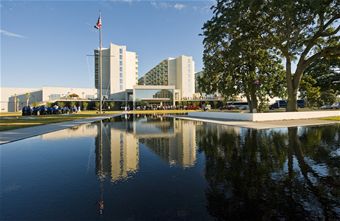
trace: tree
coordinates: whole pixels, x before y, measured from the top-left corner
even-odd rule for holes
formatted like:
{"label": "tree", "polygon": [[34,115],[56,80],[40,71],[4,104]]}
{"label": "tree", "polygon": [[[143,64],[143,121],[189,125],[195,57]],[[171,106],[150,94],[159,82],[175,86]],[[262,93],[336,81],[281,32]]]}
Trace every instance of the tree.
{"label": "tree", "polygon": [[108,101],[108,105],[112,111],[115,107],[115,102],[114,101],[110,101],[109,103]]}
{"label": "tree", "polygon": [[[249,108],[251,112],[255,109],[259,112],[263,111],[263,108],[267,102],[268,95],[272,97],[284,94],[283,82],[284,78],[283,66],[280,59],[273,55],[271,51],[263,46],[260,38],[251,30],[252,26],[249,26],[247,18],[242,22],[239,18],[235,22],[234,8],[230,8],[222,2],[219,2],[215,9],[215,16],[209,21],[204,24],[203,31],[204,39],[203,43],[205,48],[203,58],[205,67],[204,68],[203,76],[198,79],[200,88],[205,92],[210,94],[218,91],[226,97],[231,97],[243,94],[246,98],[249,104]],[[250,19],[251,15],[236,2],[235,7],[238,11],[238,13]]]}
{"label": "tree", "polygon": [[[314,62],[321,59],[329,57],[335,57],[340,55],[340,46],[338,33],[340,26],[337,22],[340,18],[340,6],[337,0],[331,0],[327,1],[319,0],[303,0],[297,1],[291,0],[283,1],[275,0],[265,2],[259,9],[263,11],[258,18],[258,27],[265,44],[274,49],[278,49],[277,54],[285,58],[286,68],[286,77],[288,98],[287,111],[297,111],[297,106],[296,102],[297,96],[297,92],[299,88],[302,77],[306,69]],[[293,73],[292,66],[293,61],[296,63],[296,69]]]}
{"label": "tree", "polygon": [[[339,35],[337,34],[340,29],[339,21],[340,17],[340,5],[337,0],[330,0],[326,1],[320,0],[290,0],[284,1],[278,0],[264,1],[260,0],[256,1],[242,0],[219,0],[214,8],[214,17],[204,25],[204,35],[210,34],[220,48],[227,44],[230,37],[226,34],[230,28],[244,35],[254,38],[260,38],[261,47],[269,49],[278,56],[284,58],[285,66],[285,74],[288,98],[287,111],[297,111],[297,94],[304,71],[314,62],[320,59],[339,56],[340,52]],[[296,68],[293,73],[292,67],[292,63],[296,63]],[[205,49],[209,51],[209,46],[205,45]],[[215,53],[219,52],[214,47]]]}
{"label": "tree", "polygon": [[76,102],[75,101],[71,101],[70,103],[70,107],[73,108],[75,106]]}
{"label": "tree", "polygon": [[315,107],[319,106],[320,102],[321,102],[320,97],[320,87],[316,86],[316,80],[312,78],[309,76],[304,76],[304,77],[301,82],[300,91],[300,98],[302,99],[306,99],[307,101],[307,106],[311,107]]}
{"label": "tree", "polygon": [[305,70],[304,76],[309,76],[316,80],[316,86],[319,86],[321,91],[326,91],[333,90],[336,96],[340,94],[340,56],[337,57],[320,59],[314,62]]}
{"label": "tree", "polygon": [[96,101],[94,102],[96,110],[99,110],[100,102],[98,101]]}
{"label": "tree", "polygon": [[86,110],[89,104],[87,103],[89,102],[84,101],[83,103],[82,101],[83,110]]}
{"label": "tree", "polygon": [[65,106],[65,102],[61,101],[58,101],[57,103],[59,107],[64,107]]}
{"label": "tree", "polygon": [[29,104],[30,94],[29,92],[25,94],[26,102],[26,106],[30,105]]}

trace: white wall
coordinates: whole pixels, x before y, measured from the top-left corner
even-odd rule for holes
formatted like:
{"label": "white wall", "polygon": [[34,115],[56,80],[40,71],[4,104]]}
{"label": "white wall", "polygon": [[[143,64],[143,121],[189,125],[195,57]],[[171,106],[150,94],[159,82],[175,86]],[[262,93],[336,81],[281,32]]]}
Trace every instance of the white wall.
{"label": "white wall", "polygon": [[177,82],[176,65],[176,59],[173,58],[169,58],[168,61],[168,85],[172,85],[176,86]]}
{"label": "white wall", "polygon": [[126,61],[125,80],[125,89],[133,89],[133,85],[137,85],[138,67],[137,61],[138,63],[137,55],[135,52],[131,52],[127,51],[126,54]]}
{"label": "white wall", "polygon": [[10,98],[15,96],[14,95],[16,94],[17,96],[24,95],[27,93],[30,93],[34,91],[38,91],[40,89],[38,88],[15,88],[1,87],[1,91],[0,89],[1,95],[0,108],[0,112],[5,112],[14,111],[14,104],[10,103]]}
{"label": "white wall", "polygon": [[188,113],[188,116],[195,117],[207,118],[229,120],[252,121],[262,121],[283,120],[306,119],[315,118],[319,118],[333,116],[340,116],[340,110],[335,110],[337,111],[320,111],[298,112],[292,112],[270,113],[237,113],[215,112],[192,112]]}
{"label": "white wall", "polygon": [[176,59],[177,65],[177,88],[181,89],[182,98],[183,97],[187,97],[192,98],[195,92],[195,64],[192,58],[192,57],[182,55]]}
{"label": "white wall", "polygon": [[82,99],[87,99],[90,97],[96,98],[97,96],[97,90],[93,88],[79,88],[61,87],[43,87],[42,89],[43,97],[42,101],[44,102],[57,100],[55,98],[54,100],[54,95],[60,95],[61,97],[65,97],[70,94],[76,94]]}
{"label": "white wall", "polygon": [[97,98],[97,90],[94,88],[78,88],[56,87],[44,87],[40,89],[38,88],[1,88],[0,112],[13,112],[15,107],[14,106],[14,97],[16,94],[17,100],[17,106],[18,110],[21,110],[23,106],[26,106],[26,93],[30,93],[29,100],[29,106],[34,102],[42,103],[43,102],[52,102],[68,95],[74,93],[78,95],[82,99]]}

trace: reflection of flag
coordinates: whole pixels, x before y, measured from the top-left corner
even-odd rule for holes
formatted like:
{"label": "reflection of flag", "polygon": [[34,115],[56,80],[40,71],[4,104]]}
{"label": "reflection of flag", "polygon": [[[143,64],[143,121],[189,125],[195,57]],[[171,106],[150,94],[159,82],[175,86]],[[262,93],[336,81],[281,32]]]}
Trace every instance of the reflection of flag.
{"label": "reflection of flag", "polygon": [[98,20],[95,26],[93,26],[97,29],[101,29],[102,25],[101,18],[101,16],[99,16]]}

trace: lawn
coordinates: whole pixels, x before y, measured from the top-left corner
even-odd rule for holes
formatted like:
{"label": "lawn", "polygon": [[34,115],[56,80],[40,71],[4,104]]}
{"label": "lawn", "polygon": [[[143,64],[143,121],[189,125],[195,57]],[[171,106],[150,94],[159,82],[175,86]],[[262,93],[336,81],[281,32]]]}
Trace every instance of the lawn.
{"label": "lawn", "polygon": [[339,121],[340,121],[340,116],[333,116],[335,117],[331,117],[321,118],[324,120]]}
{"label": "lawn", "polygon": [[[36,126],[41,125],[61,122],[74,120],[78,119],[95,117],[100,116],[104,116],[124,113],[126,112],[118,111],[107,111],[99,115],[97,111],[83,111],[76,114],[60,115],[51,115],[29,116],[21,116],[21,112],[13,113],[1,113],[0,122],[0,131],[10,130],[19,128]],[[191,110],[137,110],[133,111],[129,111],[125,113],[131,114],[184,114],[193,111]]]}
{"label": "lawn", "polygon": [[8,114],[4,116],[1,113],[0,124],[0,131],[15,129],[19,128],[36,126],[46,124],[57,123],[65,121],[69,121],[78,119],[92,117],[97,116],[99,115],[91,114],[80,114],[58,115],[52,115],[30,116],[23,116],[12,114]]}

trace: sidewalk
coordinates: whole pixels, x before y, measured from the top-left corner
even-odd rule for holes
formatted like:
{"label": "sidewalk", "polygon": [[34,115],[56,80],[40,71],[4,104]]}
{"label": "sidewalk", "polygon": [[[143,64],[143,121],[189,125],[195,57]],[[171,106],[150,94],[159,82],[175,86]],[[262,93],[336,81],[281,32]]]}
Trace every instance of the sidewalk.
{"label": "sidewalk", "polygon": [[315,119],[311,119],[289,120],[267,121],[256,122],[252,121],[240,121],[224,120],[220,120],[205,118],[192,117],[184,116],[171,116],[173,117],[186,120],[191,120],[204,122],[220,124],[230,126],[242,127],[246,128],[259,129],[283,128],[289,127],[308,126],[324,125],[335,124],[340,124],[340,122],[338,121],[334,121]]}
{"label": "sidewalk", "polygon": [[79,125],[83,124],[87,124],[101,120],[121,116],[121,114],[113,114],[115,115],[110,115],[106,116],[96,117],[80,119],[72,121],[67,121],[58,123],[42,125],[38,126],[22,128],[18,129],[0,132],[0,145],[16,141],[43,134],[52,132],[69,128]]}

